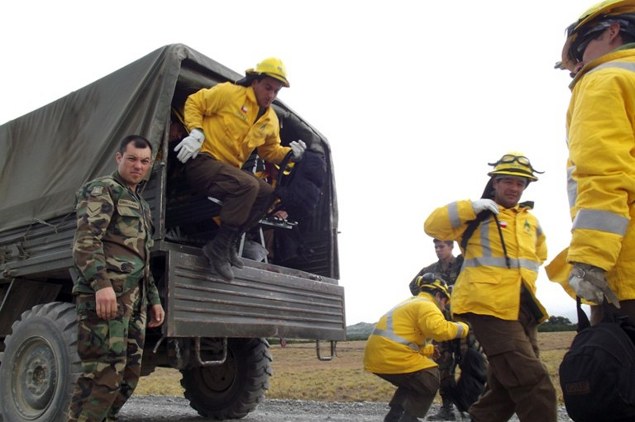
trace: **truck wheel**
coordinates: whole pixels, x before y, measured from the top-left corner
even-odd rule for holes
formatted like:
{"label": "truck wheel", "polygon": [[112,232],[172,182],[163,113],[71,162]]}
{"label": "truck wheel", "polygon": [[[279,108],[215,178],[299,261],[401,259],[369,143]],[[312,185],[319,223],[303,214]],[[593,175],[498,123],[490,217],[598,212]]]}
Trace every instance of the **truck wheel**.
{"label": "truck wheel", "polygon": [[271,367],[272,358],[269,349],[269,343],[264,339],[229,339],[227,360],[221,366],[198,367],[181,370],[182,376],[181,384],[185,390],[184,395],[190,402],[190,406],[202,416],[218,420],[242,418],[255,409],[258,403],[262,400],[269,385],[269,378],[272,374]]}
{"label": "truck wheel", "polygon": [[71,395],[81,368],[80,361],[76,351],[77,327],[75,305],[68,303],[55,302],[36,306],[22,314],[20,319],[12,324],[12,333],[5,338],[5,351],[0,358],[0,413],[6,422],[36,421],[47,422],[61,422],[67,420],[66,414]]}

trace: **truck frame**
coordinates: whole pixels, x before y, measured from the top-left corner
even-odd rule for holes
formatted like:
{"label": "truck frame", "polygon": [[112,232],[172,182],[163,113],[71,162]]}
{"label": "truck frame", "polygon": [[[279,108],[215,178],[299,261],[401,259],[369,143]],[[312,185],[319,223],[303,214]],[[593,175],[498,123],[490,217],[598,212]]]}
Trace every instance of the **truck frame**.
{"label": "truck frame", "polygon": [[324,154],[328,176],[315,212],[298,220],[298,226],[270,230],[278,247],[270,263],[247,259],[244,269],[234,269],[235,279],[229,283],[213,273],[200,247],[214,235],[213,202],[190,191],[182,176],[182,165],[175,159],[170,131],[175,111],[181,109],[187,96],[202,88],[238,79],[242,76],[183,44],[167,45],[95,82],[26,115],[0,126],[0,391],[0,413],[5,421],[65,421],[68,403],[81,367],[76,351],[77,321],[71,292],[74,276],[71,246],[75,230],[74,193],[85,181],[114,171],[114,155],[119,141],[128,134],[141,134],[151,141],[155,154],[152,172],[142,194],[152,207],[155,228],[151,267],[166,313],[165,323],[157,329],[148,329],[141,376],[149,375],[156,367],[171,367],[181,371],[185,397],[200,415],[213,419],[236,419],[248,415],[264,397],[272,371],[268,338],[315,339],[318,359],[329,360],[335,356],[335,341],[346,339],[344,289],[339,284],[337,205],[331,151],[326,138],[278,99],[273,105],[281,121],[282,144],[310,137],[313,145]]}

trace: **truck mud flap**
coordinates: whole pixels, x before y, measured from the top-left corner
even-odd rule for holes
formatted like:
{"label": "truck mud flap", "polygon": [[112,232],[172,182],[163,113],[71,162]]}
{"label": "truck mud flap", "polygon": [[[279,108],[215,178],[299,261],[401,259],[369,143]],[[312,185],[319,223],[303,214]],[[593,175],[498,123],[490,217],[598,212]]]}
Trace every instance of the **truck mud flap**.
{"label": "truck mud flap", "polygon": [[331,340],[346,340],[344,289],[334,280],[282,267],[246,260],[244,269],[233,269],[235,277],[230,283],[211,271],[207,259],[195,248],[168,248],[165,285],[168,304],[164,336],[173,337],[274,337]]}

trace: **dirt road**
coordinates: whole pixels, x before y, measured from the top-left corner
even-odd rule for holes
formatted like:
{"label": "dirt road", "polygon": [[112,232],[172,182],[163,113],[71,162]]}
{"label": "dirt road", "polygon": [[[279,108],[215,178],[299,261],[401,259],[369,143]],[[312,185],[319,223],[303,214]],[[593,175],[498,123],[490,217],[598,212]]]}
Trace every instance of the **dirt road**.
{"label": "dirt road", "polygon": [[[348,402],[344,403],[290,400],[266,400],[258,406],[258,409],[239,421],[246,422],[315,422],[319,421],[338,422],[382,422],[388,408],[385,403],[369,402]],[[175,397],[133,396],[122,410],[121,421],[128,422],[203,421],[208,420],[201,417],[192,409],[184,398]],[[562,406],[559,410],[558,422],[572,422],[566,414],[565,410]],[[438,405],[434,403],[428,414],[435,414],[438,410]],[[515,415],[510,421],[518,421]]]}
{"label": "dirt road", "polygon": [[[368,402],[329,402],[290,400],[265,400],[256,410],[239,421],[244,422],[316,422],[320,421],[337,422],[382,422],[388,410],[386,403]],[[192,409],[186,399],[178,397],[156,396],[133,396],[124,407],[120,415],[120,421],[125,422],[194,422],[211,421],[198,415],[196,411]],[[572,422],[562,406],[559,410],[558,422]],[[438,410],[438,405],[434,403],[428,414],[435,414]],[[517,417],[513,417],[510,422],[518,421]]]}

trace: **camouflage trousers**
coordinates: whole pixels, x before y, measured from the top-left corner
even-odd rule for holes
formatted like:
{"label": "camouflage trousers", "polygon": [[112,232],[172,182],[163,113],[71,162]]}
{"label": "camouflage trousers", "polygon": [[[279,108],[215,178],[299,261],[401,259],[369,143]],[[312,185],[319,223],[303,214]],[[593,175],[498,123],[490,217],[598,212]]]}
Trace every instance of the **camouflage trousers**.
{"label": "camouflage trousers", "polygon": [[82,363],[83,372],[77,381],[70,404],[68,421],[89,422],[113,421],[117,419],[116,415],[131,395],[136,387],[140,376],[142,355],[145,340],[146,310],[142,303],[139,288],[135,288],[117,298],[118,305],[117,316],[110,320],[103,320],[96,316],[94,295],[79,295],[76,300],[78,319],[78,353]]}
{"label": "camouflage trousers", "polygon": [[440,388],[439,392],[442,398],[444,398],[448,395],[447,391],[455,385],[455,376],[457,364],[455,357],[455,353],[458,352],[459,345],[462,340],[452,340],[448,341],[437,343],[439,352],[439,357],[434,361],[438,364],[440,375]]}

